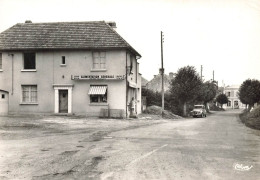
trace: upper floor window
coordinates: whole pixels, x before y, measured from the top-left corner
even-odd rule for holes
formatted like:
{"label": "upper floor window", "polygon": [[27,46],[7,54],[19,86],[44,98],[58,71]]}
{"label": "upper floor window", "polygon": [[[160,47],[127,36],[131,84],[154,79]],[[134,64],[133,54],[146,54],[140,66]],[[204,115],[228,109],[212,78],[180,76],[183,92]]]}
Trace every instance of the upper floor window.
{"label": "upper floor window", "polygon": [[227,92],[227,97],[230,97],[231,96],[231,92]]}
{"label": "upper floor window", "polygon": [[2,70],[2,53],[0,53],[0,70]]}
{"label": "upper floor window", "polygon": [[106,53],[104,52],[93,52],[93,69],[105,69],[106,67]]}
{"label": "upper floor window", "polygon": [[65,56],[62,56],[62,60],[61,65],[66,65],[66,63]]}
{"label": "upper floor window", "polygon": [[37,85],[22,85],[22,102],[25,103],[36,103],[37,101]]}
{"label": "upper floor window", "polygon": [[24,69],[36,69],[36,64],[35,53],[24,53]]}

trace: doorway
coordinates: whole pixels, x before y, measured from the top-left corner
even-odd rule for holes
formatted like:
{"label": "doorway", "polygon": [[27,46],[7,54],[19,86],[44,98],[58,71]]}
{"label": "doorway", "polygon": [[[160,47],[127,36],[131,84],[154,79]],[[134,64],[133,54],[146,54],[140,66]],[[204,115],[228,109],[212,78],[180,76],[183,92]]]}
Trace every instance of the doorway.
{"label": "doorway", "polygon": [[8,97],[9,95],[7,91],[0,90],[0,115],[7,115],[8,113],[8,108],[9,102]]}
{"label": "doorway", "polygon": [[59,113],[68,113],[68,90],[59,90]]}

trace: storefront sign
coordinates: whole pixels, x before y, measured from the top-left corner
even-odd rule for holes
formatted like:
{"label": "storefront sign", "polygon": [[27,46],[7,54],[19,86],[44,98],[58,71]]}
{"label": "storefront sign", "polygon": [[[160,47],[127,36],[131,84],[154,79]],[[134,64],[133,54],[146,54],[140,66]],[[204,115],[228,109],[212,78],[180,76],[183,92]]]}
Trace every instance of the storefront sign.
{"label": "storefront sign", "polygon": [[125,79],[125,75],[72,75],[71,78],[73,80],[123,80]]}

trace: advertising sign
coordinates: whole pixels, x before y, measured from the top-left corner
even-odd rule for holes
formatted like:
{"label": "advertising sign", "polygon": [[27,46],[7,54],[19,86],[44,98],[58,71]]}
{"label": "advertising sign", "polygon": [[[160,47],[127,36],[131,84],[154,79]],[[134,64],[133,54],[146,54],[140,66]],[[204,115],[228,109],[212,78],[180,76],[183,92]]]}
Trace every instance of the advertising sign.
{"label": "advertising sign", "polygon": [[71,75],[71,79],[74,80],[123,80],[125,79],[125,75]]}

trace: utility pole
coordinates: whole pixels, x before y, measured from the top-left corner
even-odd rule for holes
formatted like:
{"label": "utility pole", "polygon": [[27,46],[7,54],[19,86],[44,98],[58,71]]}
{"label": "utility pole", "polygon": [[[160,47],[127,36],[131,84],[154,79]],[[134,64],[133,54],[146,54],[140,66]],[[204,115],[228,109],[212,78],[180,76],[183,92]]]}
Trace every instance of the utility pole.
{"label": "utility pole", "polygon": [[163,117],[164,103],[164,73],[163,58],[163,44],[164,40],[163,36],[163,32],[161,30],[161,67],[160,71],[162,78],[162,92],[161,90],[162,96],[162,115]]}
{"label": "utility pole", "polygon": [[203,75],[202,77],[203,66],[201,64],[201,81],[202,79]]}
{"label": "utility pole", "polygon": [[213,71],[213,83],[214,81],[214,69]]}

